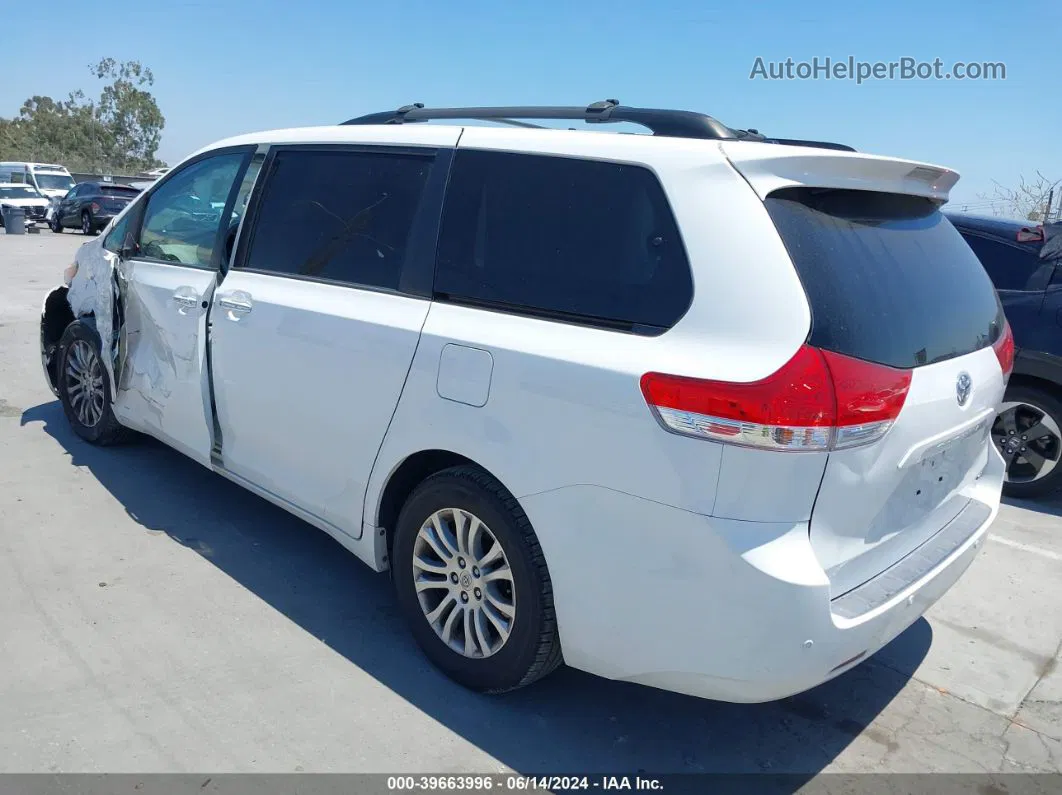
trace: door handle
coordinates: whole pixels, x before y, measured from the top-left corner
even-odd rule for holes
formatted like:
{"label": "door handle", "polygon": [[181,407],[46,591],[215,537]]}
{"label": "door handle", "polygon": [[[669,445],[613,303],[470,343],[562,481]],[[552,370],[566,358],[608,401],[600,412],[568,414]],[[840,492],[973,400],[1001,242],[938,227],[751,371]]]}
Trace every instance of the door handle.
{"label": "door handle", "polygon": [[240,314],[245,314],[252,311],[253,306],[251,301],[251,297],[248,293],[241,291],[232,291],[234,292],[218,296],[218,304],[233,313]]}
{"label": "door handle", "polygon": [[179,288],[172,294],[172,299],[179,307],[186,308],[194,308],[198,306],[200,298],[191,288]]}

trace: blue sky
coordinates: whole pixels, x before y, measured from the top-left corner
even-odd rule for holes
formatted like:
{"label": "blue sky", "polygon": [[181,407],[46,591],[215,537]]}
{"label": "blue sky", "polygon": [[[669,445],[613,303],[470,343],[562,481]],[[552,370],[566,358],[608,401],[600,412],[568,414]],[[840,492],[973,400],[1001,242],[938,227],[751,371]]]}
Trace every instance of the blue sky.
{"label": "blue sky", "polygon": [[[278,2],[271,0],[111,0],[60,24],[28,23],[25,34],[5,39],[5,62],[21,66],[0,82],[0,116],[13,116],[25,98],[35,93],[60,97],[76,87],[98,95],[97,82],[85,66],[103,56],[141,60],[155,71],[155,95],[167,120],[159,156],[171,163],[212,140],[257,129],[333,122],[419,100],[429,105],[522,104],[580,104],[613,96],[626,104],[700,110],[736,127],[753,127],[773,136],[837,139],[864,151],[908,157],[948,165],[963,174],[952,199],[973,204],[997,182],[1012,186],[1038,169],[1053,179],[1062,178],[1062,101],[1058,87],[1062,2],[1025,5],[1026,13],[982,0],[921,2],[724,3],[623,0],[540,0],[536,3],[321,0]],[[907,56],[926,61],[1003,61],[1008,69],[1005,81],[768,81],[748,79],[755,60],[848,58],[890,62]]]}

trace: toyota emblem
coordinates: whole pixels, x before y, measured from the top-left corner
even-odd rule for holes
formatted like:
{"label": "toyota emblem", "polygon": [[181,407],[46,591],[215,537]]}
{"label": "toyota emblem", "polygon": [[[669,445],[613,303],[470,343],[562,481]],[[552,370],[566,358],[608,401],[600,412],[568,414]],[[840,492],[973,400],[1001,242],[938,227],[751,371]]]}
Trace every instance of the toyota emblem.
{"label": "toyota emblem", "polygon": [[972,389],[972,379],[968,373],[963,372],[959,374],[956,383],[956,394],[958,405],[961,407],[967,405]]}

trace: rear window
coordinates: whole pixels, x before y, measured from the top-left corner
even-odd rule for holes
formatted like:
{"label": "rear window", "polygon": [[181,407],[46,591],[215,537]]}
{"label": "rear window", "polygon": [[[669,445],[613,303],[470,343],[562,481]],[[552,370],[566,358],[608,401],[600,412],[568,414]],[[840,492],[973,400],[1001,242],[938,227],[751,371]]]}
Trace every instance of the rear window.
{"label": "rear window", "polygon": [[672,326],[687,310],[692,298],[692,279],[683,244],[661,185],[652,171],[638,166],[561,157],[467,150],[457,152],[447,194],[438,251],[435,291],[441,297],[515,313],[643,334],[658,334]]}
{"label": "rear window", "polygon": [[101,195],[108,197],[116,197],[130,199],[135,197],[140,193],[137,189],[129,187],[117,186],[102,186],[101,191]]}
{"label": "rear window", "polygon": [[863,191],[792,188],[774,192],[765,203],[796,267],[809,300],[813,319],[809,342],[816,347],[894,367],[911,368],[961,356],[992,344],[999,336],[1003,320],[1002,309],[990,279],[969,246],[932,201],[919,197]]}

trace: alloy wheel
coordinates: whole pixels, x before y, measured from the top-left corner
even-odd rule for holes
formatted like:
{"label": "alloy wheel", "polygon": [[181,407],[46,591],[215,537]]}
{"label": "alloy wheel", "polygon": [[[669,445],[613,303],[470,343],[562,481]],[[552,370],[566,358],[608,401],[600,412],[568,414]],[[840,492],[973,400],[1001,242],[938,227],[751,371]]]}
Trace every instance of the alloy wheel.
{"label": "alloy wheel", "polygon": [[1043,479],[1058,465],[1062,446],[1062,433],[1056,420],[1043,410],[1034,405],[1024,402],[1004,402],[992,428],[992,440],[1002,455],[1006,465],[1005,479],[1009,483],[1030,483]]}
{"label": "alloy wheel", "polygon": [[105,396],[102,365],[98,356],[90,343],[79,338],[73,342],[69,349],[66,362],[66,392],[71,407],[82,424],[88,427],[95,427],[102,419],[105,403]]}
{"label": "alloy wheel", "polygon": [[505,645],[512,631],[516,614],[515,592],[512,571],[502,545],[486,524],[469,512],[455,507],[435,511],[421,526],[414,543],[412,570],[416,592],[424,616],[439,638],[456,652],[468,658],[485,658],[494,655]]}

